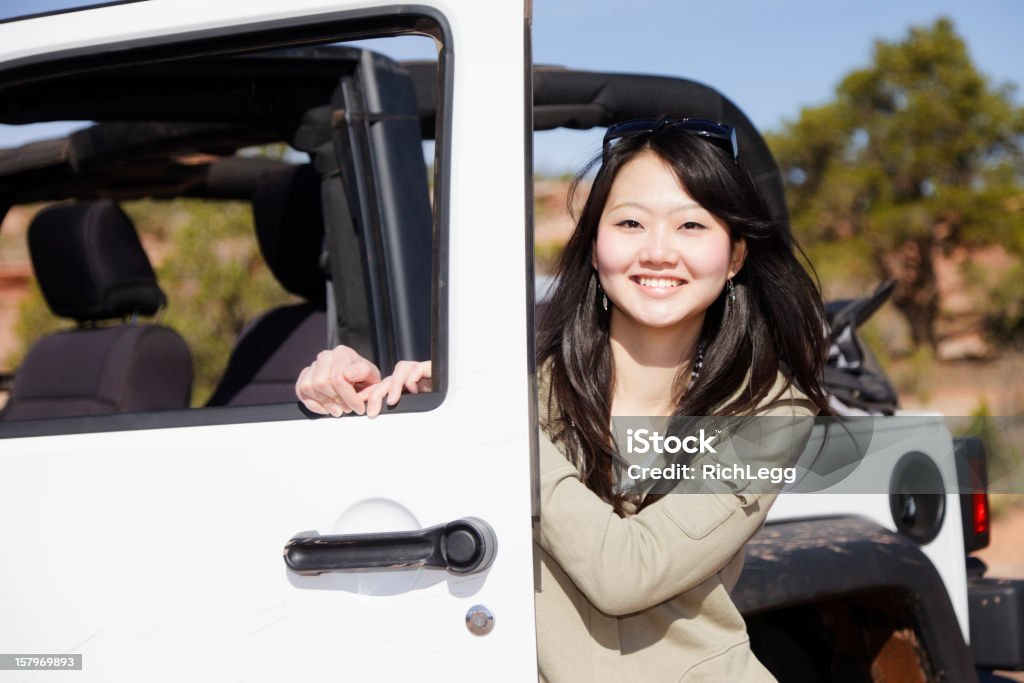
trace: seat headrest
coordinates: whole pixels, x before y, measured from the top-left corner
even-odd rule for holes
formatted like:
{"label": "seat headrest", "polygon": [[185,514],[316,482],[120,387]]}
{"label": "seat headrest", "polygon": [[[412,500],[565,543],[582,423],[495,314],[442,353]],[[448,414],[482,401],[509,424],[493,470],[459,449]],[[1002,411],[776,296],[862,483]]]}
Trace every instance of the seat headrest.
{"label": "seat headrest", "polygon": [[134,314],[153,315],[167,301],[157,282],[156,276],[130,219],[114,201],[99,200],[50,207],[40,212],[33,220],[28,231],[29,250],[39,286],[51,310],[57,315],[81,321],[91,321],[124,317]]}
{"label": "seat headrest", "polygon": [[320,190],[320,176],[311,165],[299,165],[266,172],[256,184],[252,201],[255,226],[259,245],[265,260],[279,283],[288,291],[313,303],[322,303],[325,299],[326,277],[320,266],[324,229]]}

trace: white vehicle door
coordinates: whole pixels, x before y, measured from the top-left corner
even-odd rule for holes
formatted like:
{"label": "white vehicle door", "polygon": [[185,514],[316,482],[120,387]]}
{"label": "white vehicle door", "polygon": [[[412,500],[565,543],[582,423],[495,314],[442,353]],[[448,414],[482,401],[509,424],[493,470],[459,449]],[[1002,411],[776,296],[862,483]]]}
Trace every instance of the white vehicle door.
{"label": "white vehicle door", "polygon": [[[0,23],[0,100],[14,84],[123,63],[152,48],[167,56],[296,46],[409,32],[429,33],[438,43],[440,81],[433,191],[432,355],[436,376],[434,393],[405,398],[398,408],[373,420],[358,416],[312,420],[294,403],[0,422],[0,545],[5,548],[0,590],[0,654],[80,656],[81,672],[0,671],[0,680],[151,681],[207,680],[211,681],[480,679],[525,680],[536,679],[531,528],[532,352],[527,240],[527,53],[523,3],[428,0],[420,5],[386,6],[343,0],[145,0]],[[386,296],[395,287],[373,306],[403,306]],[[418,537],[380,535],[424,530]]]}

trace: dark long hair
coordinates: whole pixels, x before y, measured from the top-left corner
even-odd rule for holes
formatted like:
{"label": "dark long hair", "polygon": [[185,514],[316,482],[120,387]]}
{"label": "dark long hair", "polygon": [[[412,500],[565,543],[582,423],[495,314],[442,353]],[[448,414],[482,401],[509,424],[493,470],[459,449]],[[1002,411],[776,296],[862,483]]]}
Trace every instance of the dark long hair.
{"label": "dark long hair", "polygon": [[609,315],[602,310],[597,274],[592,266],[592,252],[601,216],[615,178],[624,165],[641,152],[651,151],[667,163],[690,195],[705,209],[729,226],[732,241],[746,240],[746,261],[733,280],[736,295],[726,318],[725,292],[707,309],[697,346],[706,350],[698,381],[686,391],[688,377],[677,377],[674,386],[680,387],[675,415],[749,415],[768,398],[780,368],[787,379],[784,391],[794,382],[825,415],[829,412],[822,378],[826,354],[825,319],[818,287],[794,255],[799,249],[789,232],[775,220],[751,175],[720,148],[677,127],[663,127],[653,133],[623,138],[578,173],[570,187],[570,207],[589,171],[600,164],[574,231],[557,265],[557,283],[539,329],[538,366],[548,368],[551,394],[539,397],[547,403],[547,419],[540,425],[580,469],[586,485],[623,515],[623,496],[616,492],[616,454],[610,426],[614,371],[609,341]]}

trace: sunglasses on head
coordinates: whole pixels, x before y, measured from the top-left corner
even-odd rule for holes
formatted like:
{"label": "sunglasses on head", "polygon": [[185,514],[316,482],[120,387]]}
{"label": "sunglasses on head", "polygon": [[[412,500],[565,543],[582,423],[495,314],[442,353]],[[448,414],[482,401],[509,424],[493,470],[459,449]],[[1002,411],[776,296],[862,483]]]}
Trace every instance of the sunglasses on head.
{"label": "sunglasses on head", "polygon": [[652,134],[666,128],[679,128],[691,134],[704,139],[729,153],[734,161],[738,163],[738,143],[735,129],[731,126],[706,119],[694,118],[683,118],[679,119],[638,119],[622,122],[609,127],[604,137],[602,149],[602,161],[606,161],[613,142],[620,139],[636,135]]}

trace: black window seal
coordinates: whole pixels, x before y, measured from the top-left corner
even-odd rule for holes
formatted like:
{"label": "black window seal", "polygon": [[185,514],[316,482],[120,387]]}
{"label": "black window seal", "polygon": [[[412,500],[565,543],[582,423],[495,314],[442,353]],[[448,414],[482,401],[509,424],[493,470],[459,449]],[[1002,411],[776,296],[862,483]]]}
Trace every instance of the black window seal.
{"label": "black window seal", "polygon": [[[264,423],[303,419],[334,419],[312,414],[296,403],[290,403],[243,406],[208,407],[139,413],[120,413],[104,415],[62,417],[0,422],[0,439],[29,438],[49,436],[130,431],[223,425]],[[430,411],[440,406],[445,396],[439,392],[422,394],[405,396],[400,403],[388,409],[388,413],[409,413]]]}

